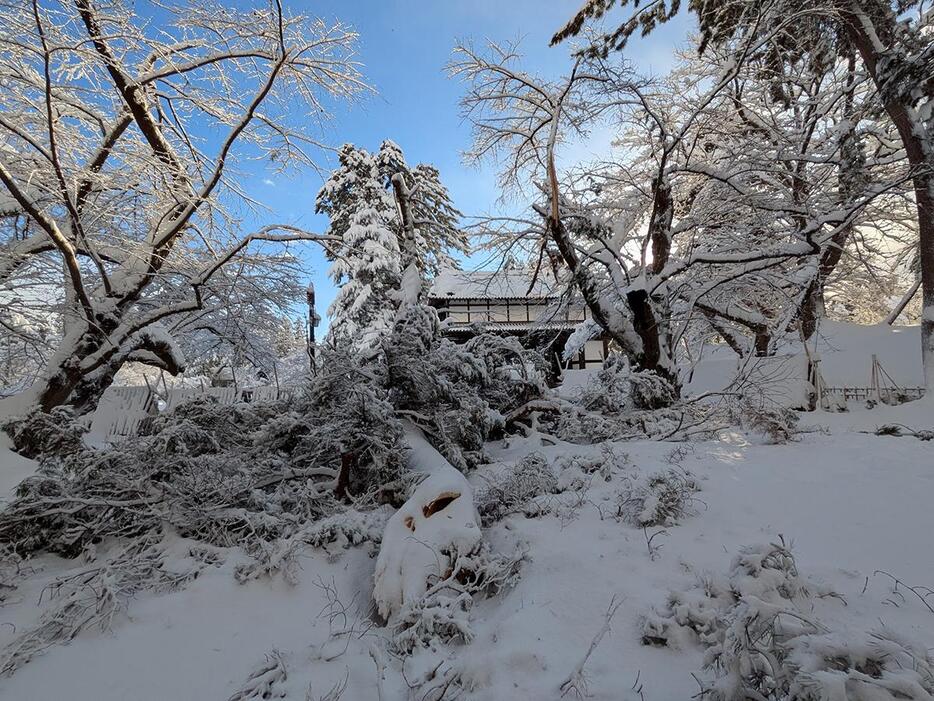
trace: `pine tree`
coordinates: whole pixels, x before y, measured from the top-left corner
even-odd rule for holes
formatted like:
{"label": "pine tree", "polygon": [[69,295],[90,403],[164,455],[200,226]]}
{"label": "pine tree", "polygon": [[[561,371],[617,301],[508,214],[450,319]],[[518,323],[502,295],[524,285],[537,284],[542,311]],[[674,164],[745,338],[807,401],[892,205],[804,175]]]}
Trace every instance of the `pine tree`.
{"label": "pine tree", "polygon": [[344,237],[345,256],[336,260],[331,269],[331,278],[341,287],[328,312],[332,320],[329,334],[337,345],[363,351],[376,347],[381,339],[391,328],[396,309],[395,299],[401,276],[401,257],[397,238],[387,226],[379,211],[372,208],[363,208],[353,214]]}
{"label": "pine tree", "polygon": [[331,321],[329,334],[333,342],[361,351],[371,350],[388,331],[399,307],[405,233],[399,205],[392,185],[392,176],[401,175],[411,199],[409,203],[415,230],[414,243],[416,263],[423,279],[434,275],[443,267],[455,265],[452,254],[467,251],[466,235],[457,227],[460,216],[434,167],[423,163],[409,169],[400,146],[386,139],[375,154],[347,143],[339,151],[339,164],[320,191],[316,201],[316,210],[329,216],[329,234],[342,240],[331,252],[331,277],[341,289],[328,311]]}

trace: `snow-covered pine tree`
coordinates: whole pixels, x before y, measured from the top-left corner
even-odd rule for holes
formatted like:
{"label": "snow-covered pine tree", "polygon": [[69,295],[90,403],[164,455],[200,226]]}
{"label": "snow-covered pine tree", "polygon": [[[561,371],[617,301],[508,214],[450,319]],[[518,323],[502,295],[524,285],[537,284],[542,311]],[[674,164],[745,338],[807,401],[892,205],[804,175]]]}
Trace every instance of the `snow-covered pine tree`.
{"label": "snow-covered pine tree", "polygon": [[400,146],[386,139],[375,154],[347,143],[339,151],[339,163],[317,196],[316,210],[330,217],[328,233],[342,240],[331,252],[331,278],[342,288],[327,312],[331,318],[330,337],[336,343],[349,345],[360,352],[372,349],[389,330],[401,302],[400,289],[405,262],[405,227],[392,178],[401,175],[414,230],[414,256],[422,278],[433,276],[443,267],[455,265],[453,254],[467,250],[466,235],[457,227],[460,213],[454,206],[436,168],[422,163],[409,169]]}
{"label": "snow-covered pine tree", "polygon": [[332,320],[329,335],[337,345],[363,351],[376,347],[381,339],[391,328],[395,313],[395,301],[401,277],[401,257],[397,239],[377,210],[373,208],[362,208],[351,216],[348,229],[344,236],[345,256],[335,260],[330,273],[333,281],[341,287],[328,311]]}

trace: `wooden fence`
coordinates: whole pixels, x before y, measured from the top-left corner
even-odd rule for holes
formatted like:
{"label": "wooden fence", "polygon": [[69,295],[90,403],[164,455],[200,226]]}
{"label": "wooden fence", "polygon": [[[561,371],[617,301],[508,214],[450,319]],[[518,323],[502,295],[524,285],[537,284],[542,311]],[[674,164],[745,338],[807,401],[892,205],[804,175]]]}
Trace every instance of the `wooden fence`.
{"label": "wooden fence", "polygon": [[290,387],[262,386],[241,389],[229,387],[177,388],[161,394],[146,386],[131,386],[127,387],[111,387],[105,393],[91,421],[90,433],[109,442],[137,435],[144,421],[151,417],[173,410],[181,403],[203,396],[215,398],[220,404],[227,405],[243,402],[271,401],[290,397],[295,389]]}
{"label": "wooden fence", "polygon": [[863,401],[874,400],[889,404],[895,404],[922,398],[925,393],[924,387],[901,387],[876,389],[871,387],[822,387],[823,395],[830,395],[844,401]]}

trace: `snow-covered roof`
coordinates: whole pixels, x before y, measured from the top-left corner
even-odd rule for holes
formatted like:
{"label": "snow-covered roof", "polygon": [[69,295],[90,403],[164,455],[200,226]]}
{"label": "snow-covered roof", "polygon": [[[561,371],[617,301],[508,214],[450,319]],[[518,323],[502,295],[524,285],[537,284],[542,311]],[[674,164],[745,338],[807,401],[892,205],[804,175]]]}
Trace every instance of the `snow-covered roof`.
{"label": "snow-covered roof", "polygon": [[538,320],[527,322],[477,322],[473,323],[459,322],[448,322],[447,330],[451,333],[465,333],[472,334],[474,325],[480,325],[484,331],[549,331],[572,330],[578,326],[578,322],[568,321],[543,321]]}
{"label": "snow-covered roof", "polygon": [[531,275],[528,271],[467,271],[451,269],[444,269],[434,279],[428,296],[433,299],[545,299],[558,296],[555,283],[552,276],[541,273],[530,291]]}

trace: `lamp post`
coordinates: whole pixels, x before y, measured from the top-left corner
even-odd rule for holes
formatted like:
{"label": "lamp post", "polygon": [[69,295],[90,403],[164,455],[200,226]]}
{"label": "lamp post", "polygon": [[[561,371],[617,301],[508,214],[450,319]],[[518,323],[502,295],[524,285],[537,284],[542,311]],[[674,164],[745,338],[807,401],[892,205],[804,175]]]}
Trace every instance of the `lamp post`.
{"label": "lamp post", "polygon": [[307,289],[308,319],[308,340],[307,351],[309,356],[310,368],[313,375],[317,375],[316,360],[316,339],[315,330],[320,322],[320,316],[317,314],[315,306],[315,292],[313,283],[309,283]]}

